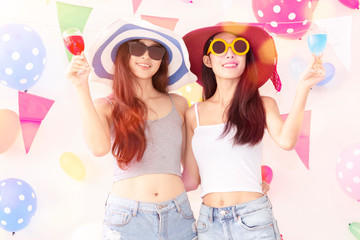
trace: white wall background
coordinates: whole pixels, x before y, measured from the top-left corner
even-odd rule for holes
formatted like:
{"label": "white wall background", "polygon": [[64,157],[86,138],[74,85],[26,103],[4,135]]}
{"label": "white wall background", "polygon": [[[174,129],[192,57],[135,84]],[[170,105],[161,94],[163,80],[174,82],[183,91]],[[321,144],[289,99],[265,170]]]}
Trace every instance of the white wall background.
{"label": "white wall background", "polygon": [[[38,200],[38,209],[31,223],[13,236],[0,228],[0,239],[33,240],[65,240],[100,239],[100,231],[104,210],[103,206],[111,185],[112,160],[110,155],[100,158],[93,157],[87,149],[83,138],[76,95],[72,86],[63,76],[68,63],[64,50],[58,23],[55,1],[35,0],[0,0],[0,25],[15,22],[28,24],[40,34],[46,48],[48,61],[43,74],[37,84],[29,90],[29,93],[55,100],[54,104],[43,121],[28,154],[25,154],[21,133],[9,150],[0,155],[0,181],[9,178],[19,178],[29,183],[35,190]],[[348,222],[360,222],[360,203],[346,195],[338,184],[335,169],[337,158],[348,145],[360,142],[360,83],[359,79],[360,73],[360,12],[346,7],[335,0],[320,0],[314,14],[314,20],[348,16],[352,16],[351,37],[351,71],[347,70],[329,45],[325,49],[324,61],[330,62],[336,67],[336,75],[327,85],[314,87],[310,94],[306,109],[312,111],[310,142],[310,171],[305,167],[295,151],[284,152],[272,142],[268,135],[265,135],[263,164],[270,166],[275,171],[269,194],[272,201],[281,232],[285,240],[340,240],[350,240],[355,239],[348,230]],[[174,31],[181,35],[200,27],[211,25],[224,20],[248,22],[256,22],[250,1],[234,0],[229,11],[224,14],[221,0],[193,0],[194,4],[187,4],[180,0],[143,0],[134,17],[145,15],[180,18]],[[272,96],[277,100],[281,113],[288,113],[295,91],[296,81],[292,76],[289,63],[292,58],[301,57],[310,62],[311,56],[305,37],[301,40],[291,40],[275,38],[279,56],[278,70],[283,83],[283,90],[276,94],[269,82],[261,90],[263,94]],[[101,28],[120,17],[129,17],[133,15],[132,1],[128,0],[74,0],[62,2],[94,7],[84,30],[85,41],[88,46]],[[87,176],[84,181],[78,182],[69,177],[60,167],[59,158],[63,152],[71,152],[77,155],[85,165]],[[17,90],[0,85],[0,109],[10,109],[18,113]],[[198,191],[188,193],[196,217],[201,201]],[[94,96],[103,94],[109,90],[98,84],[92,84]]]}

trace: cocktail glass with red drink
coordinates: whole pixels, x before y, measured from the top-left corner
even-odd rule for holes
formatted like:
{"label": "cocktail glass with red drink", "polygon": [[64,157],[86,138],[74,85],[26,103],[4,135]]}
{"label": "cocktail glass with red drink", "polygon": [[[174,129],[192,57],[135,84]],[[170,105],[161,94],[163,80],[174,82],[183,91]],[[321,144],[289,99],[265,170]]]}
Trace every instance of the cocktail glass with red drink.
{"label": "cocktail glass with red drink", "polygon": [[73,27],[68,29],[67,29],[63,32],[62,36],[63,36],[64,43],[68,50],[74,55],[80,55],[84,50],[85,46],[83,37],[81,32],[80,29]]}

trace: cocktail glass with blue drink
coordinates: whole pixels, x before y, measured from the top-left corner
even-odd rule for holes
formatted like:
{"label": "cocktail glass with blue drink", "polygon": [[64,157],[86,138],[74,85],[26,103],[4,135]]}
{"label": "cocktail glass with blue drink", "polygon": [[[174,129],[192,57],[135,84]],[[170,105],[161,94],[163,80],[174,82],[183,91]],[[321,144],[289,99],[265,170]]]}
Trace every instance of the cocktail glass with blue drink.
{"label": "cocktail glass with blue drink", "polygon": [[327,38],[327,36],[326,29],[318,27],[314,27],[309,30],[308,41],[308,45],[311,52],[315,54],[315,56],[319,56],[324,50],[326,46]]}

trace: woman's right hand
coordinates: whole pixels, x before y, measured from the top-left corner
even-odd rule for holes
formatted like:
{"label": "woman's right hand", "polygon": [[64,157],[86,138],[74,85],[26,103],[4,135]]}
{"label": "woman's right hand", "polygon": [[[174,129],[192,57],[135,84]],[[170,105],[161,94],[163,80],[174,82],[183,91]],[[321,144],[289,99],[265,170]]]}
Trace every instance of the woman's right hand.
{"label": "woman's right hand", "polygon": [[318,55],[317,57],[314,53],[314,61],[311,66],[308,67],[303,73],[300,78],[298,82],[298,86],[299,84],[307,89],[309,89],[321,81],[325,78],[325,70],[322,63],[322,58],[323,54]]}
{"label": "woman's right hand", "polygon": [[75,87],[80,88],[84,86],[88,83],[88,78],[91,71],[91,68],[83,52],[82,51],[81,55],[75,55],[73,56],[67,71],[66,76]]}

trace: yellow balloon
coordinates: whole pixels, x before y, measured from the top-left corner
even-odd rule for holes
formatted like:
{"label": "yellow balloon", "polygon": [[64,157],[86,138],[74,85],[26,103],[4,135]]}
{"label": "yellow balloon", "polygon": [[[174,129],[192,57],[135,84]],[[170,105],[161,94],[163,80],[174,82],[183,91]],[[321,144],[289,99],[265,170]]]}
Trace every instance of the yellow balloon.
{"label": "yellow balloon", "polygon": [[68,175],[72,178],[78,181],[81,181],[85,179],[86,175],[85,167],[84,166],[80,159],[74,154],[70,152],[66,152],[61,155],[60,159],[60,163],[61,167],[67,175]]}
{"label": "yellow balloon", "polygon": [[14,112],[10,110],[6,109],[0,109],[0,153],[2,153],[8,150],[14,142],[18,136],[20,132],[20,123],[18,115]]}
{"label": "yellow balloon", "polygon": [[202,101],[202,87],[198,84],[196,82],[189,84],[188,84],[180,88],[176,91],[174,92],[186,98],[188,102],[189,106],[190,106],[195,103],[198,102]]}

